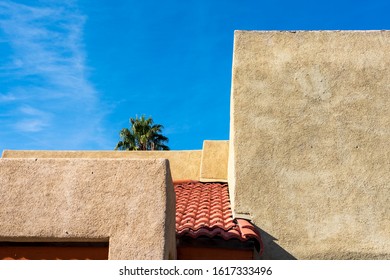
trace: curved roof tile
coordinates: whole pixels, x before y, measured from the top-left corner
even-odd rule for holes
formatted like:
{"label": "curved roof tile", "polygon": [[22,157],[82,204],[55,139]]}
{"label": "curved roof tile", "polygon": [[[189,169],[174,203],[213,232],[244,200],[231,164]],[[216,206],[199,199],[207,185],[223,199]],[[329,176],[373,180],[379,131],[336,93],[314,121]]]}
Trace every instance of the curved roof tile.
{"label": "curved roof tile", "polygon": [[229,197],[228,184],[215,182],[203,182],[188,180],[182,180],[180,181],[174,181],[174,187],[176,195],[176,232],[178,236],[188,236],[194,238],[205,236],[212,238],[217,236],[226,240],[237,239],[243,242],[250,240],[255,241],[257,251],[261,254],[263,250],[263,246],[260,235],[252,223],[244,219],[233,219]]}

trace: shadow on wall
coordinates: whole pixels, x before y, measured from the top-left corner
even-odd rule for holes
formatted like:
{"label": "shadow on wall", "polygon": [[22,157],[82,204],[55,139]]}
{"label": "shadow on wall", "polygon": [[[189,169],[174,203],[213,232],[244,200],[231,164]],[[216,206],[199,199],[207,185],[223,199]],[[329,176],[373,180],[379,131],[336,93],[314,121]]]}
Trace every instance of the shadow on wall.
{"label": "shadow on wall", "polygon": [[296,260],[296,258],[277,244],[275,241],[279,240],[269,234],[255,225],[256,229],[257,229],[261,236],[264,248],[263,255],[259,258],[262,260]]}

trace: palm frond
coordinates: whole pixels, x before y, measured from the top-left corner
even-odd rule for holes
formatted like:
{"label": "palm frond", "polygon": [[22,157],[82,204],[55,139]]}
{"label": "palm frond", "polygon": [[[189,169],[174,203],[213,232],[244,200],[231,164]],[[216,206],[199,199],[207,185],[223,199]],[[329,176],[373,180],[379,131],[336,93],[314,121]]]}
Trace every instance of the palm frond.
{"label": "palm frond", "polygon": [[155,124],[151,117],[147,118],[143,114],[140,118],[137,114],[136,117],[129,119],[130,129],[124,128],[121,130],[119,135],[121,139],[116,145],[115,150],[169,150],[169,147],[164,143],[168,142],[168,138],[166,136],[162,135],[163,125],[159,124]]}

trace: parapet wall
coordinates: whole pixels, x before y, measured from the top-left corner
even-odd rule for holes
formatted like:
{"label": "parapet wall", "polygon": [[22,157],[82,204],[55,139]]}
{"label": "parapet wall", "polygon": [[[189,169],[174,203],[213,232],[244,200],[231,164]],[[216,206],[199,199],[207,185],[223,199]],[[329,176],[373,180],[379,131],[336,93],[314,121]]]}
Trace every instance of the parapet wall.
{"label": "parapet wall", "polygon": [[78,158],[58,159],[14,159],[2,158],[0,162],[0,191],[1,195],[0,212],[0,241],[29,242],[78,242],[109,241],[109,259],[147,259],[176,259],[175,221],[175,196],[168,161],[163,159],[148,160],[142,159],[82,159]]}
{"label": "parapet wall", "polygon": [[153,159],[164,158],[169,160],[173,180],[191,180],[214,181],[227,181],[227,171],[229,148],[229,141],[223,140],[204,140],[203,150],[175,151],[54,151],[32,150],[4,150],[2,156],[4,158],[89,158],[102,159],[106,158],[142,159]]}
{"label": "parapet wall", "polygon": [[200,172],[200,181],[227,182],[228,170],[229,142],[228,140],[210,141],[205,140],[203,144],[202,156]]}
{"label": "parapet wall", "polygon": [[54,151],[28,150],[24,151],[18,150],[4,150],[2,157],[5,158],[94,158],[98,159],[111,158],[143,159],[151,159],[164,158],[169,160],[173,180],[184,180],[189,179],[198,180],[200,175],[200,169],[202,154],[202,150],[184,151]]}
{"label": "parapet wall", "polygon": [[231,126],[229,168],[229,181],[235,216],[252,217],[253,221],[262,231],[265,244],[265,256],[269,258],[330,259],[367,259],[390,258],[390,43],[390,31],[353,32],[349,31],[313,32],[248,32],[240,31],[235,33],[231,107]]}

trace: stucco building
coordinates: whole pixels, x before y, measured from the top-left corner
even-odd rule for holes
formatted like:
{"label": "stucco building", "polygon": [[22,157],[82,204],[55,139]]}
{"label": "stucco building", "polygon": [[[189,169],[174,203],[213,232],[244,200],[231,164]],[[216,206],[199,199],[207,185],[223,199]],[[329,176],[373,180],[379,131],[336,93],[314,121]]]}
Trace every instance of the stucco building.
{"label": "stucco building", "polygon": [[236,31],[235,36],[232,76],[230,141],[205,141],[203,149],[198,151],[143,152],[25,151],[4,151],[0,163],[0,190],[3,199],[0,209],[0,252],[11,245],[36,243],[49,244],[62,243],[81,244],[87,247],[104,248],[108,259],[163,259],[220,257],[234,249],[237,258],[290,259],[390,259],[390,31],[257,32],[253,31]]}

